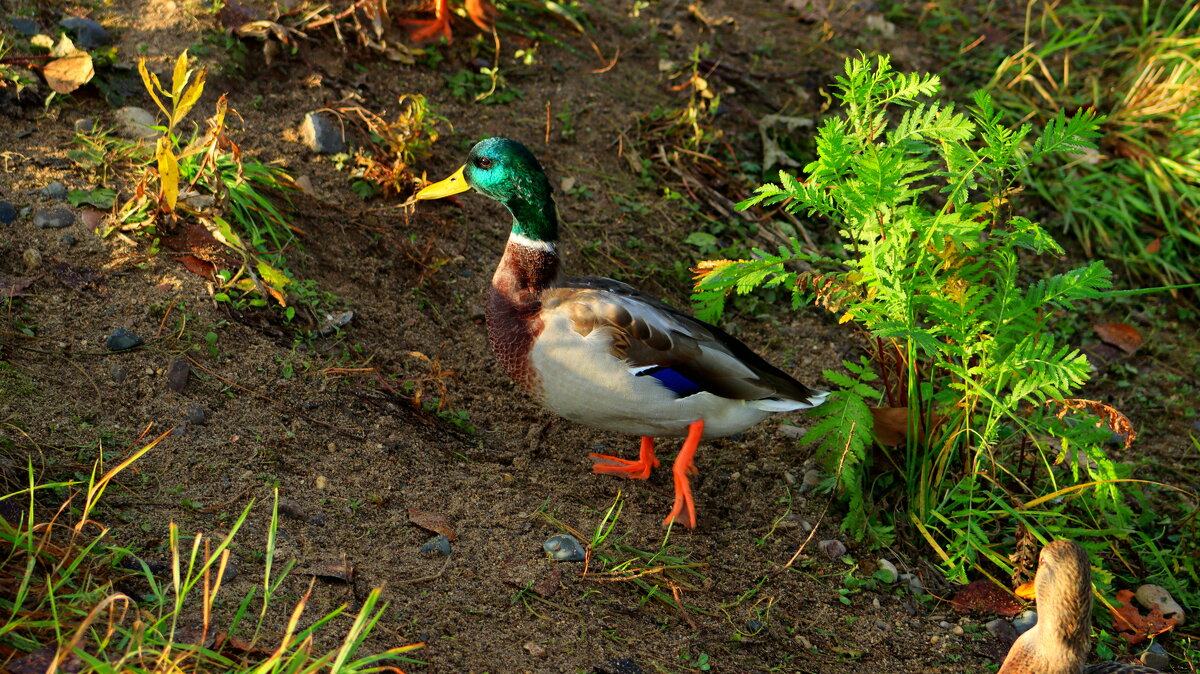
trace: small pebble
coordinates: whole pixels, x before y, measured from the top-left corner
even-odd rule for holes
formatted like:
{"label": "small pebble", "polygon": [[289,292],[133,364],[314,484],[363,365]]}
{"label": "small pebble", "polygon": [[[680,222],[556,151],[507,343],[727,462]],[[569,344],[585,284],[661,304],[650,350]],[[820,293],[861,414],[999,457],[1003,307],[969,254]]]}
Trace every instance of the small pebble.
{"label": "small pebble", "polygon": [[141,139],[154,139],[161,135],[160,131],[150,128],[158,123],[154,115],[147,110],[134,106],[128,106],[119,109],[113,113],[116,124],[116,133],[125,138],[136,140]]}
{"label": "small pebble", "polygon": [[187,421],[192,424],[197,425],[203,425],[206,421],[206,413],[199,404],[189,405],[186,411]]}
{"label": "small pebble", "polygon": [[109,351],[121,351],[133,348],[141,345],[145,342],[139,336],[123,327],[117,327],[106,339],[105,344]]}
{"label": "small pebble", "polygon": [[26,270],[31,272],[40,269],[42,265],[42,254],[35,248],[27,248],[22,255],[23,262]]}
{"label": "small pebble", "polygon": [[918,596],[926,594],[926,591],[920,578],[914,574],[908,579],[908,586],[911,593]]}
{"label": "small pebble", "polygon": [[951,628],[951,633],[955,635],[960,636],[964,635],[965,631],[963,627],[959,625],[953,625]]}
{"label": "small pebble", "polygon": [[875,624],[876,629],[882,632],[887,632],[891,630],[891,626],[885,621],[881,620],[876,620],[874,624]]}
{"label": "small pebble", "polygon": [[943,629],[950,629],[952,626],[952,624],[948,622],[943,620],[944,621],[939,622],[939,626]]}
{"label": "small pebble", "polygon": [[802,478],[801,485],[799,493],[804,494],[813,491],[818,485],[820,481],[821,475],[820,471],[813,469],[805,472]]}
{"label": "small pebble", "polygon": [[1177,626],[1185,625],[1186,615],[1183,608],[1171,595],[1166,589],[1160,586],[1151,584],[1144,584],[1137,589],[1135,596],[1139,604],[1148,609],[1157,608],[1162,612],[1164,618],[1175,618]]}
{"label": "small pebble", "polygon": [[45,229],[58,229],[70,226],[75,223],[75,214],[70,210],[63,208],[55,208],[57,209],[39,210],[33,214],[33,224],[37,227]]}
{"label": "small pebble", "polygon": [[73,235],[69,234],[65,234],[61,237],[60,241],[68,247],[73,246],[77,243],[77,239]]}
{"label": "small pebble", "polygon": [[1018,636],[1014,627],[1009,621],[1001,618],[997,618],[985,624],[985,629],[994,637],[1000,640],[1005,644],[1011,644]]}
{"label": "small pebble", "polygon": [[546,656],[546,649],[535,642],[530,641],[523,644],[523,647],[532,657],[539,658]]}
{"label": "small pebble", "polygon": [[182,393],[186,388],[190,375],[190,363],[185,357],[177,357],[172,362],[167,373],[167,385],[170,390],[177,393]]}
{"label": "small pebble", "polygon": [[450,556],[452,552],[452,546],[447,536],[443,534],[439,534],[423,544],[420,550],[420,554],[431,554],[436,553],[446,557]]}
{"label": "small pebble", "polygon": [[756,619],[750,619],[746,624],[746,633],[750,635],[756,635],[764,630],[764,626],[762,622]]}
{"label": "small pebble", "polygon": [[556,561],[582,561],[587,557],[583,546],[575,537],[565,534],[560,534],[547,539],[543,545],[543,549]]}
{"label": "small pebble", "polygon": [[[895,582],[899,576],[899,572],[893,563],[886,559],[881,558],[877,561],[879,569],[876,572],[876,577],[882,581],[890,584]],[[882,577],[884,573],[888,574],[887,578]]]}
{"label": "small pebble", "polygon": [[89,134],[95,131],[96,127],[96,118],[81,118],[74,121],[73,125],[75,132],[82,134]]}
{"label": "small pebble", "polygon": [[18,218],[18,212],[12,204],[6,201],[0,200],[0,224],[9,225],[13,223]]}
{"label": "small pebble", "polygon": [[38,194],[49,199],[62,200],[66,199],[68,191],[65,185],[59,181],[55,181],[50,183],[38,191]]}
{"label": "small pebble", "polygon": [[344,311],[333,313],[325,313],[321,324],[318,330],[318,336],[325,337],[335,334],[340,329],[349,324],[356,314],[352,311]]}
{"label": "small pebble", "polygon": [[300,139],[307,147],[315,152],[326,154],[337,154],[347,151],[347,145],[342,128],[330,120],[328,116],[317,113],[307,113],[300,126]]}
{"label": "small pebble", "polygon": [[74,36],[74,41],[77,46],[86,49],[96,48],[107,44],[109,37],[107,30],[100,24],[93,20],[81,17],[69,17],[59,22],[59,26],[71,32]]}
{"label": "small pebble", "polygon": [[113,364],[110,368],[110,375],[115,384],[123,384],[129,374],[125,368],[117,364]]}
{"label": "small pebble", "polygon": [[805,434],[805,429],[789,424],[781,424],[778,429],[779,433],[785,437],[794,438],[802,438]]}
{"label": "small pebble", "polygon": [[1162,645],[1156,642],[1144,651],[1143,651],[1139,657],[1140,662],[1148,667],[1166,672],[1170,665],[1170,660],[1169,656]]}
{"label": "small pebble", "polygon": [[847,552],[847,548],[841,541],[834,539],[827,539],[818,542],[818,549],[829,558],[835,560],[845,556]]}
{"label": "small pebble", "polygon": [[1037,624],[1037,612],[1032,610],[1027,610],[1022,613],[1013,619],[1012,624],[1018,636],[1024,633]]}

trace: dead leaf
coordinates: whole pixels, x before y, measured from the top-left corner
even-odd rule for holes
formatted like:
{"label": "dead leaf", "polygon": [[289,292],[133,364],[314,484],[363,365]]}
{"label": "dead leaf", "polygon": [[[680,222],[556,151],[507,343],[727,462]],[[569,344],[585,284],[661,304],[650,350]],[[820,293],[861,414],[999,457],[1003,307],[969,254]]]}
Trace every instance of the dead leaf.
{"label": "dead leaf", "polygon": [[873,406],[870,410],[874,419],[874,431],[877,441],[883,446],[896,446],[904,443],[908,426],[908,416],[907,407],[891,407],[883,408]]}
{"label": "dead leaf", "polygon": [[1148,254],[1155,254],[1161,252],[1161,239],[1157,237],[1153,240],[1146,246],[1145,251]]}
{"label": "dead leaf", "polygon": [[456,536],[453,522],[446,516],[439,512],[415,510],[411,508],[407,510],[408,516],[410,522],[420,527],[433,532],[445,535],[451,541],[456,541]]}
{"label": "dead leaf", "polygon": [[489,32],[494,24],[498,15],[497,11],[493,4],[488,0],[466,0],[464,6],[472,22],[482,31]]}
{"label": "dead leaf", "polygon": [[5,278],[0,277],[0,298],[10,298],[20,296],[27,294],[25,291],[37,280],[41,278],[44,274],[33,277]]}
{"label": "dead leaf", "polygon": [[354,566],[343,562],[326,562],[314,566],[308,573],[321,578],[336,580],[347,583],[352,583],[354,576]]}
{"label": "dead leaf", "polygon": [[1125,589],[1117,592],[1116,601],[1122,605],[1113,609],[1114,621],[1114,626],[1131,645],[1135,645],[1151,637],[1173,629],[1177,622],[1175,618],[1165,618],[1159,608],[1153,608],[1145,615],[1140,614],[1133,601],[1135,594],[1132,590]]}
{"label": "dead leaf", "polygon": [[97,229],[104,219],[106,212],[92,207],[85,207],[81,212],[81,220],[86,227],[91,230]]}
{"label": "dead leaf", "polygon": [[1134,354],[1143,343],[1144,339],[1136,328],[1127,324],[1119,323],[1106,323],[1104,324],[1096,324],[1094,328],[1098,336],[1105,342],[1121,349],[1129,354]]}
{"label": "dead leaf", "polygon": [[49,86],[55,91],[61,94],[68,94],[74,91],[91,80],[95,74],[91,56],[85,52],[75,52],[67,56],[55,60],[47,64],[43,70],[43,74]]}
{"label": "dead leaf", "polygon": [[954,610],[963,613],[980,613],[1005,617],[1012,617],[1018,614],[1022,609],[1022,602],[989,579],[980,579],[963,586],[955,595],[951,603]]}
{"label": "dead leaf", "polygon": [[76,267],[62,261],[55,263],[53,270],[55,277],[62,283],[71,289],[77,291],[87,286],[102,290],[104,278],[89,267],[83,266]]}

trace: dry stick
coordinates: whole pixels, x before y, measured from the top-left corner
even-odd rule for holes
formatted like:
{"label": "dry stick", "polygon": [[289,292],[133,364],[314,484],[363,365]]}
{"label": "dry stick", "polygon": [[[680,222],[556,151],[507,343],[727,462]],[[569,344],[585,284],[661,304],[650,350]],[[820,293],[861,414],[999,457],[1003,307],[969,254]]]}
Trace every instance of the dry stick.
{"label": "dry stick", "polygon": [[396,582],[397,585],[407,585],[434,580],[442,576],[450,564],[452,557],[447,557],[446,561],[437,573],[430,575]]}
{"label": "dry stick", "polygon": [[284,403],[254,391],[220,375],[202,365],[190,356],[185,354],[184,357],[194,366],[224,383],[232,387],[250,394],[272,404],[276,405],[305,420],[325,427],[338,432],[347,434],[358,439],[362,439],[356,434],[356,429],[342,428],[309,416],[299,410]]}
{"label": "dry stick", "polygon": [[789,560],[784,566],[775,572],[775,574],[781,573],[792,565],[804,549],[808,543],[814,537],[830,506],[836,495],[836,487],[843,469],[845,458],[849,451],[851,439],[855,430],[856,422],[852,421],[849,433],[847,435],[847,442],[839,460],[838,470],[835,476],[834,491],[831,491],[830,496],[816,524],[810,532],[808,536]]}
{"label": "dry stick", "polygon": [[545,103],[545,133],[544,144],[548,147],[550,139],[551,121],[551,104],[548,99]]}

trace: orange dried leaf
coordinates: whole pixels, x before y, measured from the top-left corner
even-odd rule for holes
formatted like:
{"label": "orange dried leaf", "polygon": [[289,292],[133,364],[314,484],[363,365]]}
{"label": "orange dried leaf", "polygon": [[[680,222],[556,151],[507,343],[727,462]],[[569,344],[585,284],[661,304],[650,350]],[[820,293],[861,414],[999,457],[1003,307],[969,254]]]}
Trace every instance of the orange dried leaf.
{"label": "orange dried leaf", "polygon": [[407,512],[409,520],[411,523],[430,531],[445,535],[451,542],[456,539],[454,524],[448,517],[439,512],[425,511],[409,508]]}
{"label": "orange dried leaf", "polygon": [[952,607],[957,611],[963,613],[980,613],[1005,617],[1011,617],[1016,615],[1022,610],[1022,603],[991,580],[981,579],[970,583],[959,590],[951,602]]}
{"label": "orange dried leaf", "polygon": [[1127,324],[1119,323],[1096,324],[1094,328],[1099,337],[1105,342],[1121,349],[1131,355],[1138,350],[1143,343],[1144,339],[1136,328]]}
{"label": "orange dried leaf", "polygon": [[1036,599],[1036,589],[1034,581],[1029,581],[1015,588],[1014,593],[1017,596],[1026,599],[1032,600]]}
{"label": "orange dried leaf", "polygon": [[1114,626],[1131,645],[1140,643],[1151,637],[1173,629],[1177,622],[1175,618],[1165,618],[1159,608],[1152,608],[1146,615],[1142,615],[1134,605],[1133,600],[1135,595],[1133,591],[1126,589],[1117,592],[1116,599],[1122,606],[1113,609],[1114,621]]}
{"label": "orange dried leaf", "polygon": [[85,52],[79,51],[48,63],[43,70],[47,83],[55,92],[62,94],[69,94],[91,80],[95,74],[91,56]]}
{"label": "orange dried leaf", "polygon": [[1149,254],[1155,254],[1161,251],[1161,239],[1156,237],[1151,243],[1146,246],[1145,252]]}
{"label": "orange dried leaf", "polygon": [[491,30],[499,13],[489,0],[466,0],[464,6],[470,19],[477,27],[486,32]]}

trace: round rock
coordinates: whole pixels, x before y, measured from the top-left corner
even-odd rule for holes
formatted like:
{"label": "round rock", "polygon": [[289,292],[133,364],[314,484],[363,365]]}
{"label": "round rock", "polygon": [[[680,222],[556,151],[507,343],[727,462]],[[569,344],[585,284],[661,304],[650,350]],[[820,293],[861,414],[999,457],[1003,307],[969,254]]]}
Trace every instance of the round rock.
{"label": "round rock", "polygon": [[18,218],[18,212],[12,204],[6,201],[0,200],[0,224],[9,225],[13,223]]}
{"label": "round rock", "polygon": [[452,547],[451,543],[446,535],[440,534],[426,542],[420,549],[420,554],[431,554],[435,553],[447,557],[451,555],[452,551]]}
{"label": "round rock", "polygon": [[836,539],[827,539],[819,542],[817,548],[824,554],[831,559],[837,560],[847,554],[847,547],[840,541]]}
{"label": "round rock", "polygon": [[300,139],[307,147],[315,152],[327,154],[335,154],[347,151],[347,144],[342,129],[331,121],[327,116],[315,112],[306,114],[300,126]]}
{"label": "round rock", "polygon": [[195,425],[203,425],[206,421],[206,414],[203,408],[197,404],[187,406],[186,413],[186,417],[188,422]]}
{"label": "round rock", "polygon": [[73,34],[75,45],[87,49],[103,46],[109,42],[109,35],[106,29],[96,21],[81,17],[69,17],[59,22],[60,26]]}
{"label": "round rock", "polygon": [[1164,618],[1174,618],[1179,626],[1184,625],[1186,616],[1184,610],[1165,588],[1151,584],[1144,584],[1137,589],[1135,596],[1139,604],[1148,609],[1156,608],[1160,610]]}
{"label": "round rock", "polygon": [[38,22],[35,20],[23,17],[11,17],[8,22],[18,34],[25,36],[35,36],[42,32],[42,30]]}
{"label": "round rock", "polygon": [[38,211],[33,214],[33,222],[35,226],[45,229],[58,229],[67,227],[75,223],[75,214],[70,210],[63,208],[43,210]]}
{"label": "round rock", "polygon": [[575,537],[565,534],[560,534],[547,539],[543,545],[543,549],[556,561],[582,561],[587,557],[583,546]]}
{"label": "round rock", "polygon": [[141,345],[144,343],[141,337],[129,330],[123,327],[119,327],[107,336],[105,343],[107,349],[113,352],[127,350]]}
{"label": "round rock", "polygon": [[1037,624],[1038,617],[1036,611],[1030,610],[1026,610],[1012,620],[1012,626],[1016,631],[1018,636],[1024,633]]}
{"label": "round rock", "polygon": [[[893,563],[886,559],[881,558],[877,561],[879,569],[876,572],[876,577],[882,581],[890,584],[895,582],[899,576],[898,570]],[[881,572],[885,572],[888,576],[886,579]]]}
{"label": "round rock", "polygon": [[39,194],[46,198],[58,200],[63,200],[67,198],[68,191],[65,185],[59,181],[55,181],[50,183],[38,191]]}
{"label": "round rock", "polygon": [[43,261],[41,253],[35,248],[30,247],[23,251],[22,258],[26,270],[32,272],[41,268]]}
{"label": "round rock", "polygon": [[1166,672],[1170,664],[1170,659],[1166,651],[1162,645],[1156,642],[1144,651],[1143,651],[1139,657],[1140,662],[1148,667]]}
{"label": "round rock", "polygon": [[114,114],[114,120],[116,124],[116,134],[129,139],[156,139],[162,132],[152,128],[157,122],[155,116],[150,112],[142,108],[134,106],[129,106],[118,109]]}
{"label": "round rock", "polygon": [[1014,627],[1009,621],[1001,618],[997,618],[985,624],[985,629],[993,636],[1006,644],[1011,644],[1018,636]]}

